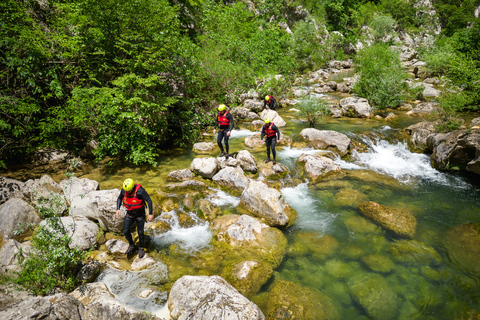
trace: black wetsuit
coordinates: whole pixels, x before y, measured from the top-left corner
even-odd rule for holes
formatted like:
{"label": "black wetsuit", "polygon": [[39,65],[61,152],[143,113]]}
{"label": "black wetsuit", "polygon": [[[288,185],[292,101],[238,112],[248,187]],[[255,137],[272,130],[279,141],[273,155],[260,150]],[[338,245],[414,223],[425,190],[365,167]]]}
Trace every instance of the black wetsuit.
{"label": "black wetsuit", "polygon": [[[137,230],[139,239],[139,247],[143,249],[145,244],[144,239],[145,210],[145,204],[143,207],[138,209],[132,210],[127,210],[124,220],[123,233],[130,245],[134,245],[134,243],[130,230],[134,223],[136,222],[137,226]],[[149,209],[149,215],[153,215],[153,208],[152,201],[147,192],[140,186],[136,194],[138,199],[143,199],[147,205]],[[126,192],[122,189],[117,199],[117,209],[118,211],[121,207]]]}
{"label": "black wetsuit", "polygon": [[265,130],[266,126],[268,126],[271,124],[264,124],[261,131],[261,139],[262,141],[265,135],[266,137],[265,139],[267,150],[267,158],[270,159],[270,150],[272,151],[272,155],[274,160],[276,159],[276,155],[275,146],[277,140],[280,140],[280,133],[278,129],[274,123],[271,128],[274,132],[275,130],[275,135],[271,137],[266,136],[266,135]]}
{"label": "black wetsuit", "polygon": [[229,136],[227,136],[227,132],[231,132],[234,126],[234,121],[233,117],[229,111],[226,115],[226,117],[229,121],[229,125],[219,125],[218,120],[218,115],[215,121],[214,129],[218,128],[219,126],[219,131],[217,135],[217,143],[222,153],[224,150],[222,143],[222,139],[224,140],[225,144],[226,153],[228,154],[229,152],[229,143],[228,145]]}
{"label": "black wetsuit", "polygon": [[264,110],[267,106],[268,105],[268,108],[272,110],[275,110],[276,106],[276,99],[272,96],[270,96],[270,100],[267,104],[267,102],[268,101],[264,100],[264,108],[263,106]]}

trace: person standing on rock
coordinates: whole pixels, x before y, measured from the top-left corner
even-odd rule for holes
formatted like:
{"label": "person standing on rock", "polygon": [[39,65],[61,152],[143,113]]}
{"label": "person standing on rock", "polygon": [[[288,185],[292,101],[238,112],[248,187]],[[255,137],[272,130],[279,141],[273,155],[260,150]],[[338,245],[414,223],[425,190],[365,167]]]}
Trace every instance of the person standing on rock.
{"label": "person standing on rock", "polygon": [[127,210],[124,220],[123,229],[123,233],[129,244],[129,246],[125,253],[127,255],[132,253],[135,249],[135,245],[130,230],[134,223],[136,222],[139,241],[139,248],[138,257],[143,258],[145,254],[144,247],[145,249],[144,228],[146,211],[145,210],[145,202],[149,209],[149,214],[148,221],[153,221],[153,208],[152,201],[145,189],[139,184],[135,184],[133,180],[128,177],[123,183],[123,187],[118,197],[116,207],[117,207],[116,216],[119,219],[121,205],[123,204]]}
{"label": "person standing on rock", "polygon": [[271,96],[272,95],[269,95],[265,96],[264,106],[264,110],[266,107],[266,109],[275,110],[276,106],[276,101],[275,97]]}
{"label": "person standing on rock", "polygon": [[[228,141],[232,130],[234,126],[234,120],[232,115],[227,109],[226,105],[222,104],[218,108],[219,112],[215,121],[213,132],[215,135],[216,131],[216,128],[219,127],[219,131],[217,137],[217,143],[221,151],[221,156],[225,156],[227,160],[229,157],[229,146]],[[226,152],[224,150],[222,143],[222,139],[224,139]]]}
{"label": "person standing on rock", "polygon": [[270,150],[271,150],[273,158],[272,162],[275,166],[276,162],[276,157],[275,144],[280,142],[280,133],[278,129],[275,125],[271,120],[269,117],[264,120],[264,124],[261,130],[261,140],[263,141],[264,136],[266,136],[265,143],[266,143],[267,151],[267,158],[265,162],[266,163],[270,162],[271,161],[270,156]]}

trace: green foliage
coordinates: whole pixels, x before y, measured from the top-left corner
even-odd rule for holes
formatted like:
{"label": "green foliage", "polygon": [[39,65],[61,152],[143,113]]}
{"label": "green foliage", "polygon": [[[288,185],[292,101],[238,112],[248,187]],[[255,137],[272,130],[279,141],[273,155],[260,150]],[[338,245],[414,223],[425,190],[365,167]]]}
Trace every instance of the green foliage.
{"label": "green foliage", "polygon": [[473,13],[475,9],[478,5],[478,1],[474,0],[434,0],[433,5],[439,17],[442,28],[442,33],[445,35],[450,36],[454,35],[457,31],[464,29],[468,24],[474,21],[474,17]]}
{"label": "green foliage", "polygon": [[330,110],[327,104],[321,99],[315,98],[309,96],[302,99],[296,106],[297,109],[299,109],[299,114],[306,117],[309,123],[310,127],[314,127],[316,123],[321,123],[326,115],[330,114]]}
{"label": "green foliage", "polygon": [[394,27],[396,23],[394,19],[391,17],[392,16],[379,14],[374,16],[369,26],[373,29],[373,35],[375,40],[378,41],[388,36],[392,35],[394,31]]}
{"label": "green foliage", "polygon": [[271,77],[264,82],[258,89],[260,97],[264,97],[267,95],[273,95],[277,100],[277,102],[286,96],[292,86],[294,81],[293,77],[289,76],[285,77],[278,77],[280,78]]}
{"label": "green foliage", "polygon": [[378,109],[393,108],[398,107],[405,98],[406,92],[408,89],[406,82],[407,76],[401,66],[399,58],[397,53],[391,50],[385,44],[376,44],[367,48],[357,56],[356,62],[359,66],[360,79],[356,83],[354,88],[355,93],[362,97],[367,98],[374,107]]}
{"label": "green foliage", "polygon": [[46,295],[50,293],[52,289],[57,287],[67,291],[73,290],[77,284],[76,273],[77,264],[87,257],[88,252],[69,247],[72,240],[68,235],[66,228],[61,222],[59,217],[46,218],[46,224],[38,228],[32,240],[32,247],[29,252],[19,252],[19,263],[23,269],[19,273],[15,283],[38,295]]}
{"label": "green foliage", "polygon": [[296,24],[292,38],[291,53],[295,60],[296,68],[300,70],[316,68],[322,67],[329,57],[325,52],[329,50],[319,50],[319,48],[325,48],[324,44],[322,44],[322,36],[324,36],[321,31],[317,31],[311,22],[300,21]]}

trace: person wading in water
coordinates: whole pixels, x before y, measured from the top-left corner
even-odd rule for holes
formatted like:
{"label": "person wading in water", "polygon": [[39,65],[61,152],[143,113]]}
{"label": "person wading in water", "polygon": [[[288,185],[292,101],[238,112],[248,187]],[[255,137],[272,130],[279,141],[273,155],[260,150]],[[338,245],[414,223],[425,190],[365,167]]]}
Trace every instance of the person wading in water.
{"label": "person wading in water", "polygon": [[[232,115],[226,109],[226,105],[222,104],[218,108],[219,112],[216,119],[215,118],[215,123],[213,131],[214,135],[216,132],[216,128],[219,127],[219,131],[217,137],[217,143],[221,151],[221,156],[225,156],[227,160],[229,157],[229,146],[228,141],[232,130],[234,126],[234,120]],[[225,153],[222,143],[222,139],[224,140],[226,152]]]}
{"label": "person wading in water", "polygon": [[124,254],[130,255],[135,249],[135,245],[130,230],[134,223],[136,222],[139,241],[139,248],[138,257],[143,258],[145,254],[144,226],[146,219],[145,202],[148,206],[149,212],[148,222],[153,220],[153,208],[152,201],[147,192],[142,187],[140,184],[135,184],[133,180],[128,177],[123,183],[123,187],[118,197],[116,207],[117,207],[116,216],[119,219],[121,205],[123,204],[127,210],[124,220],[123,229],[123,233],[130,245]]}

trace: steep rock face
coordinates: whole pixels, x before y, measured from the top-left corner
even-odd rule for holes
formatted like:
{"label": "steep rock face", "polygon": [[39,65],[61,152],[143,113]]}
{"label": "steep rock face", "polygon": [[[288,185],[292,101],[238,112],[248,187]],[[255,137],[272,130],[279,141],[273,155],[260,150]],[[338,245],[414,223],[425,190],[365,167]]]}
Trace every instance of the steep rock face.
{"label": "steep rock face", "polygon": [[417,222],[415,217],[411,214],[402,210],[381,205],[372,201],[368,202],[365,202],[359,205],[359,209],[364,215],[378,223],[385,228],[400,236],[411,238],[415,235]]}
{"label": "steep rock face", "polygon": [[176,281],[170,292],[168,300],[168,306],[172,319],[184,320],[189,319],[225,319],[240,320],[244,319],[255,320],[261,320],[266,319],[258,307],[243,296],[233,287],[222,278],[218,276],[184,276]]}

